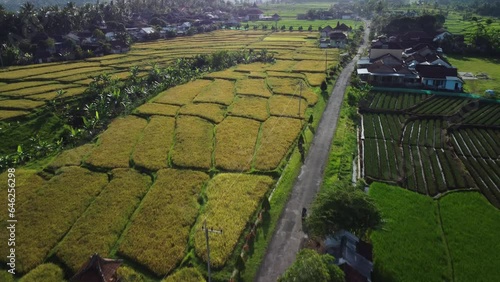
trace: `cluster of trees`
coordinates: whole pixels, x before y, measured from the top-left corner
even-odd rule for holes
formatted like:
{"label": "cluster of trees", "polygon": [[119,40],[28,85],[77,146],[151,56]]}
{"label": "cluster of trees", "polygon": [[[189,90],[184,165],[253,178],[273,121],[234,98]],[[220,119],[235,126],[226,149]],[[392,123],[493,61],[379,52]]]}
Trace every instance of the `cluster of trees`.
{"label": "cluster of trees", "polygon": [[[380,213],[372,198],[362,190],[364,183],[359,183],[356,187],[347,182],[335,182],[333,187],[329,187],[324,191],[318,195],[313,205],[311,214],[306,220],[305,227],[310,234],[321,239],[332,235],[341,230],[346,230],[354,234],[360,238],[366,238],[369,231],[380,227],[382,223],[382,218]],[[344,274],[340,268],[334,264],[334,258],[329,255],[320,255],[315,250],[303,249],[298,255],[295,261],[289,269],[280,277],[278,281],[283,282],[294,281],[298,282],[315,281],[333,282],[344,281]]]}
{"label": "cluster of trees", "polygon": [[[183,1],[175,0],[113,0],[115,1],[84,3],[89,1],[79,1],[84,5],[78,6],[73,2],[64,3],[64,5],[55,5],[38,7],[30,2],[26,2],[20,6],[18,12],[10,11],[0,4],[0,56],[3,60],[3,65],[16,64],[25,64],[31,62],[37,51],[44,51],[54,46],[54,38],[63,36],[72,31],[88,30],[93,32],[106,26],[107,30],[116,32],[119,39],[122,43],[130,44],[130,38],[125,31],[125,27],[130,26],[137,19],[148,20],[147,24],[163,26],[167,23],[159,17],[175,19],[180,16],[193,17],[201,16],[208,11],[220,11],[230,13],[235,13],[240,9],[245,9],[250,5],[236,7],[230,2],[212,0],[208,1],[194,0]],[[81,58],[89,55],[69,41],[64,44],[69,53],[76,53],[71,58]],[[103,42],[102,47],[105,53],[110,50]],[[191,33],[205,31],[203,26],[200,30],[192,29]],[[36,1],[37,4],[46,4],[55,2]]]}

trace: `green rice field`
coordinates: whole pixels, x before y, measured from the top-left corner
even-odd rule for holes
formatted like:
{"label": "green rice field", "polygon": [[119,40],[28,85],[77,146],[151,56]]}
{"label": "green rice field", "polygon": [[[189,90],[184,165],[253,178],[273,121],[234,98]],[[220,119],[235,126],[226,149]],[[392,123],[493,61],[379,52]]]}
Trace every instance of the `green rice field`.
{"label": "green rice field", "polygon": [[370,188],[370,194],[380,209],[385,222],[382,228],[372,233],[371,238],[374,249],[374,258],[375,268],[373,276],[374,281],[493,281],[500,275],[499,270],[496,266],[495,256],[500,250],[494,230],[498,230],[500,221],[500,212],[487,201],[478,192],[456,192],[445,195],[437,200],[395,187],[380,183],[373,183]]}

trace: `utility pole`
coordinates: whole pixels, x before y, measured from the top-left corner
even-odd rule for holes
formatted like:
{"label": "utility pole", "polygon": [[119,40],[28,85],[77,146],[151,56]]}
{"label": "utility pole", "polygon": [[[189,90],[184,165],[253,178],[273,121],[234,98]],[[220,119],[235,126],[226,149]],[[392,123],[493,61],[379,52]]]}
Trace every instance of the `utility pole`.
{"label": "utility pole", "polygon": [[299,113],[299,119],[301,116],[301,109],[302,93],[302,88],[303,84],[301,83],[303,83],[301,79],[299,82],[299,110],[298,115]]}
{"label": "utility pole", "polygon": [[217,234],[221,234],[224,232],[221,230],[217,230],[209,228],[206,227],[206,220],[205,218],[202,229],[203,230],[205,231],[205,235],[207,247],[207,260],[208,278],[208,282],[211,282],[211,278],[210,259],[210,254],[209,239],[208,232],[217,233]]}

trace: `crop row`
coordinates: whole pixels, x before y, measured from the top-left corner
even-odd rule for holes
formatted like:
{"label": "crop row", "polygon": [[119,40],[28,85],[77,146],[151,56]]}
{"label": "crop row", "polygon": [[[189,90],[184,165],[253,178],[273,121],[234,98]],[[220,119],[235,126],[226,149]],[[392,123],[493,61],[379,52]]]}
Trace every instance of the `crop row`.
{"label": "crop row", "polygon": [[399,140],[402,133],[403,124],[405,119],[405,117],[401,115],[387,114],[364,114],[363,116],[364,136],[368,138],[373,138],[391,140]]}
{"label": "crop row", "polygon": [[206,241],[202,227],[206,219],[206,226],[210,228],[222,229],[223,233],[214,235],[210,237],[210,260],[212,265],[217,268],[224,266],[232,253],[240,237],[249,224],[251,218],[255,213],[263,198],[274,183],[273,179],[267,176],[262,176],[242,174],[218,174],[209,183],[206,190],[206,195],[208,199],[207,203],[194,228],[195,233],[194,238],[194,244],[197,255],[207,261],[207,256]]}
{"label": "crop row", "polygon": [[205,87],[208,87],[212,82],[208,80],[199,79],[192,82],[171,88],[159,94],[153,99],[155,103],[168,104],[181,106],[190,103],[198,94],[202,92]]}
{"label": "crop row", "polygon": [[500,178],[500,160],[482,159],[478,159],[463,157],[461,157],[462,162],[463,162],[477,185],[481,191],[485,196],[492,204],[498,208],[500,208],[500,192],[499,188]]}
{"label": "crop row", "polygon": [[192,103],[184,106],[179,109],[179,114],[184,115],[196,116],[210,121],[217,124],[224,120],[226,111],[225,107],[219,104],[207,103]]}
{"label": "crop row", "polygon": [[369,107],[375,109],[398,110],[403,110],[413,106],[419,103],[425,99],[429,97],[422,94],[398,93],[373,93],[371,102]]}
{"label": "crop row", "polygon": [[408,144],[414,146],[423,146],[433,148],[443,148],[445,139],[445,121],[438,119],[418,119],[408,123],[404,128],[403,133],[402,144]]}
{"label": "crop row", "polygon": [[190,230],[196,219],[200,207],[197,201],[203,186],[210,177],[205,173],[186,170],[163,169],[158,171],[156,182],[144,198],[139,209],[132,219],[131,223],[124,234],[118,249],[119,254],[129,258],[135,262],[140,264],[159,276],[163,276],[171,272],[181,261],[186,253]]}
{"label": "crop row", "polygon": [[[42,263],[48,254],[62,238],[94,199],[108,183],[108,175],[101,173],[95,173],[79,167],[66,167],[61,169],[60,173],[52,178],[41,186],[29,202],[29,203],[16,208],[16,218],[20,223],[16,229],[16,272],[25,273]],[[2,261],[7,262],[7,248],[2,248]],[[3,241],[7,241],[8,232],[1,232],[0,237]],[[5,222],[1,225],[5,229]]]}
{"label": "crop row", "polygon": [[418,104],[411,112],[416,114],[435,115],[451,115],[459,111],[462,107],[466,105],[469,101],[468,99],[460,98],[444,97],[434,96]]}
{"label": "crop row", "polygon": [[451,151],[447,150],[431,148],[419,146],[415,146],[403,145],[403,157],[405,161],[405,167],[406,187],[411,190],[424,194],[434,196],[450,189],[465,188],[472,187],[472,184],[459,165],[459,160],[454,158]]}
{"label": "crop row", "polygon": [[451,142],[458,155],[462,156],[480,158],[487,158],[498,159],[500,155],[500,147],[498,142],[499,130],[488,129],[466,128],[464,129],[454,130],[451,135]]}
{"label": "crop row", "polygon": [[108,256],[128,222],[130,217],[151,184],[151,178],[129,169],[116,169],[112,171],[112,179],[99,195],[92,203],[57,246],[56,251],[56,256],[60,260],[74,272],[80,268],[83,262],[87,260],[92,254],[98,253],[104,256]]}
{"label": "crop row", "polygon": [[402,163],[402,159],[401,150],[397,144],[397,141],[389,140],[366,138],[364,142],[364,160],[366,171],[365,170],[366,175],[374,179],[390,181],[397,181],[400,176],[399,168]]}
{"label": "crop row", "polygon": [[500,126],[500,104],[495,104],[491,103],[484,106],[478,109],[467,116],[463,121],[464,124],[487,125],[488,126]]}

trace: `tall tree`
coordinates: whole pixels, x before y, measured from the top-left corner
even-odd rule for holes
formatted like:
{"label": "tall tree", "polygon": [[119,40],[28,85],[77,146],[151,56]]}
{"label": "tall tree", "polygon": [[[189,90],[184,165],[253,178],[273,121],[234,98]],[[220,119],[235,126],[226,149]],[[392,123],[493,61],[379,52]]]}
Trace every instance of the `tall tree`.
{"label": "tall tree", "polygon": [[307,219],[306,224],[312,234],[322,237],[325,237],[343,229],[351,232],[360,237],[364,237],[369,229],[373,229],[380,226],[382,219],[380,213],[373,200],[364,192],[354,187],[349,183],[342,184],[339,182],[333,189],[329,189],[319,194],[313,205],[311,214]]}
{"label": "tall tree", "polygon": [[312,282],[310,281],[319,282],[344,282],[344,274],[338,266],[334,264],[334,258],[328,254],[322,255],[318,254],[316,251],[309,249],[304,249],[299,252],[295,261],[278,280],[280,282]]}

